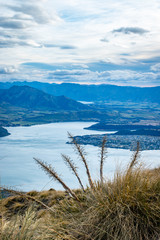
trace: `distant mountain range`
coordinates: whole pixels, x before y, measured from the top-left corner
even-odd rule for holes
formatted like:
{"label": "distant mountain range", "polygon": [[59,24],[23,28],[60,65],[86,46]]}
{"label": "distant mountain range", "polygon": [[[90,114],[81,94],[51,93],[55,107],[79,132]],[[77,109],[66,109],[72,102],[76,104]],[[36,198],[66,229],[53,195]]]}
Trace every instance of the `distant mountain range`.
{"label": "distant mountain range", "polygon": [[64,96],[55,96],[45,93],[42,91],[32,87],[28,86],[12,86],[11,88],[7,89],[0,89],[0,105],[3,104],[7,104],[32,110],[36,110],[47,111],[45,110],[54,111],[76,111],[88,109],[90,108],[88,106],[81,103],[75,101]]}
{"label": "distant mountain range", "polygon": [[[112,116],[116,114],[105,111],[101,111],[95,109],[95,107],[91,107],[86,104],[81,103],[64,96],[54,96],[32,87],[28,86],[18,86],[14,85],[8,89],[0,89],[0,126],[18,126],[22,125],[25,126],[29,126],[35,124],[40,124],[56,122],[77,121],[96,121],[109,119],[113,122]],[[69,90],[72,91],[72,89]]]}
{"label": "distant mountain range", "polygon": [[[76,121],[89,121],[98,122],[100,121],[109,124],[131,124],[135,123],[159,125],[160,117],[160,87],[146,88],[137,88],[106,85],[95,85],[65,84],[54,84],[35,82],[14,82],[12,83],[0,83],[0,126],[12,126],[40,124],[55,122]],[[85,104],[76,101],[95,102],[91,105]]]}
{"label": "distant mountain range", "polygon": [[6,89],[11,87],[15,85],[22,86],[26,85],[44,91],[44,92],[55,96],[59,96],[63,95],[77,101],[107,101],[132,102],[136,103],[143,102],[156,103],[160,104],[160,87],[130,87],[126,86],[104,85],[106,84],[98,85],[85,85],[69,83],[55,84],[56,83],[49,84],[51,83],[31,82],[7,82],[5,83],[0,83],[0,89]]}

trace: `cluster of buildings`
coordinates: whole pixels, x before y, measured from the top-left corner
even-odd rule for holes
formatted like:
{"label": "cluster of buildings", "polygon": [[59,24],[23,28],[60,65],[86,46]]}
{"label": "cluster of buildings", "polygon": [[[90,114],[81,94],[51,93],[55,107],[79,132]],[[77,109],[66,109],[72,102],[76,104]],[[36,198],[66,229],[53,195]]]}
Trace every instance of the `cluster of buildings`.
{"label": "cluster of buildings", "polygon": [[[107,148],[114,148],[125,149],[136,150],[137,144],[138,141],[140,144],[140,150],[160,150],[160,137],[133,135],[116,135],[108,134],[107,137],[107,142],[106,144]],[[75,137],[78,143],[81,144],[87,145],[88,144],[96,146],[101,146],[102,140],[105,135],[97,134],[95,135],[91,135],[77,136]]]}

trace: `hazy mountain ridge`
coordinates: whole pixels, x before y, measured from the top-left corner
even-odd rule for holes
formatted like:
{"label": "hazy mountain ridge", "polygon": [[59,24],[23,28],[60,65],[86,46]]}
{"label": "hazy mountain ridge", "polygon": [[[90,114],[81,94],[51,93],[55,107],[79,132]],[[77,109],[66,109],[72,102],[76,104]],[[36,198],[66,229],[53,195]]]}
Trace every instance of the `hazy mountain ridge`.
{"label": "hazy mountain ridge", "polygon": [[[105,85],[89,85],[67,84],[54,84],[35,82],[17,82],[11,83],[0,83],[0,126],[12,126],[40,124],[55,122],[76,121],[81,121],[104,122],[110,124],[129,124],[138,123],[143,124],[143,122],[155,125],[160,123],[160,102],[158,98],[160,94],[155,94],[156,101],[154,103],[145,97],[143,101],[135,102],[135,99],[125,100],[125,95],[121,100],[120,96],[117,102],[112,94],[113,89],[107,96],[109,88],[115,88],[120,92],[121,87]],[[91,105],[83,104],[64,96],[56,96],[43,92],[44,91],[54,92],[58,95],[62,95],[65,91],[66,95],[71,95],[78,99],[81,98],[84,102],[88,97],[88,102],[95,102]],[[37,89],[30,86],[26,86],[25,84],[37,85]],[[150,88],[150,90],[158,91],[159,87],[155,88]],[[102,99],[107,97],[108,100],[102,100]],[[39,90],[38,87],[43,89],[43,91]],[[126,86],[122,90],[128,89]],[[147,96],[152,97],[151,93]],[[96,97],[101,100],[95,100]],[[101,91],[97,92],[100,87]],[[134,90],[138,88],[130,88]],[[104,94],[101,95],[103,89]],[[106,92],[105,87],[108,89]]]}
{"label": "hazy mountain ridge", "polygon": [[21,107],[33,110],[50,110],[55,111],[74,110],[81,110],[88,109],[89,107],[85,105],[68,98],[64,96],[55,96],[45,93],[40,90],[33,88],[29,86],[12,86],[11,88],[7,89],[0,90],[0,102],[1,104],[5,102],[15,106]]}
{"label": "hazy mountain ridge", "polygon": [[143,102],[160,103],[160,87],[138,87],[120,86],[103,84],[99,85],[85,85],[70,83],[55,84],[55,83],[49,84],[51,83],[33,82],[28,82],[24,81],[26,82],[14,82],[10,83],[8,82],[4,83],[0,82],[0,88],[8,88],[14,85],[24,86],[25,85],[36,88],[45,92],[52,95],[57,96],[63,95],[78,101],[117,101],[124,102],[128,101],[133,102]]}

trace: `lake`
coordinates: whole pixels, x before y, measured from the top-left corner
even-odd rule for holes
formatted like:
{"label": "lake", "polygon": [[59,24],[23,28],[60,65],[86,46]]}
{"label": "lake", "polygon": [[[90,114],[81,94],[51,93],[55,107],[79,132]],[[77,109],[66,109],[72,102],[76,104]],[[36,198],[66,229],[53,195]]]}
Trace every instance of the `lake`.
{"label": "lake", "polygon": [[[62,178],[71,188],[75,188],[79,187],[77,180],[67,167],[62,159],[61,154],[65,154],[71,157],[78,167],[79,174],[84,184],[87,184],[87,178],[83,164],[75,152],[72,145],[65,143],[68,141],[67,132],[69,132],[73,135],[97,134],[101,134],[105,132],[93,131],[82,129],[95,123],[91,122],[67,122],[65,123],[54,123],[41,125],[37,125],[29,127],[8,127],[7,129],[12,135],[0,139],[0,184],[3,186],[12,187],[15,189],[27,191],[34,190],[40,190],[52,188],[57,189],[63,189],[60,185],[52,179],[50,179],[36,163],[33,159],[33,157],[40,159],[52,165]],[[108,149],[107,158],[104,167],[104,174],[106,178],[111,178],[114,176],[115,170],[119,168],[124,170],[130,160],[133,153],[128,150],[118,149],[112,149]],[[99,155],[100,151],[98,147],[87,145],[84,147],[87,154],[86,156],[93,179],[98,179],[99,175]],[[160,156],[160,150],[155,151],[142,151],[140,161],[144,163],[146,166],[151,168],[159,166],[160,162],[159,158]]]}

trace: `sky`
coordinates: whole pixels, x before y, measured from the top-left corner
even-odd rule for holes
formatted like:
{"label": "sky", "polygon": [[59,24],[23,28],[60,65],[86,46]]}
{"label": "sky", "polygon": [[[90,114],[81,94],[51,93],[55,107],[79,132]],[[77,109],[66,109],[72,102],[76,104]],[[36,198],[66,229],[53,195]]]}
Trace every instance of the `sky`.
{"label": "sky", "polygon": [[85,84],[108,84],[145,87],[150,86],[160,86],[160,0],[71,0],[29,0],[25,1],[19,0],[0,0],[0,82],[13,81],[35,81],[55,83],[70,82]]}

